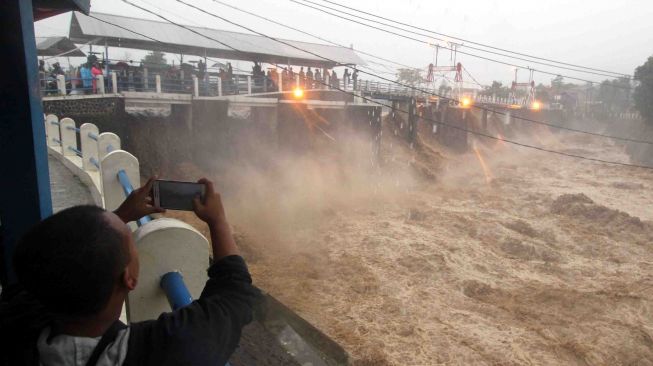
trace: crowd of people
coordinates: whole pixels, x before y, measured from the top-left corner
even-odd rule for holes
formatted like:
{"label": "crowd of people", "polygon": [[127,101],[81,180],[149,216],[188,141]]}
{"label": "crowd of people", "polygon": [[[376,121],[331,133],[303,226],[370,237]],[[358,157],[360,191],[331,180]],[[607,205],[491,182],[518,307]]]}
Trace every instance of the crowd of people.
{"label": "crowd of people", "polygon": [[[336,89],[341,88],[340,80],[335,70],[329,70],[325,68],[316,68],[313,70],[310,66],[304,72],[304,66],[300,67],[299,72],[295,72],[292,66],[283,67],[281,73],[275,68],[269,68],[266,75],[269,80],[276,86],[278,86],[279,80],[279,75],[281,75],[281,79],[283,90],[288,90],[298,86],[307,89],[324,89],[328,87]],[[343,80],[342,87],[347,89],[352,85],[356,90],[358,81],[358,71],[356,70],[352,73],[345,69],[342,79]],[[262,73],[259,65],[257,70],[256,65],[253,74],[255,76]]]}
{"label": "crowd of people", "polygon": [[138,65],[133,65],[131,61],[119,61],[114,63],[98,60],[95,55],[90,55],[85,62],[77,67],[70,67],[66,72],[57,61],[46,69],[45,60],[39,60],[41,87],[45,95],[57,95],[60,91],[57,82],[58,75],[63,75],[66,80],[66,94],[98,94],[98,76],[103,75],[106,81],[104,85],[108,89],[112,87],[110,73],[116,72],[118,90],[143,91],[155,90],[155,74],[161,75],[163,92],[191,92],[193,87],[191,75],[199,79],[201,94],[210,95],[217,93],[217,88],[210,86],[216,83],[216,79],[220,79],[223,94],[237,94],[242,91],[244,81],[247,76],[252,76],[254,92],[272,92],[278,90],[281,82],[283,90],[290,90],[296,87],[307,89],[358,89],[358,71],[346,69],[340,77],[334,69],[301,66],[297,72],[292,66],[280,67],[270,67],[265,72],[260,61],[254,61],[251,74],[235,74],[231,62],[219,66],[218,72],[209,70],[206,63],[201,59],[194,65],[183,63],[177,66],[165,64],[148,64],[142,62]]}

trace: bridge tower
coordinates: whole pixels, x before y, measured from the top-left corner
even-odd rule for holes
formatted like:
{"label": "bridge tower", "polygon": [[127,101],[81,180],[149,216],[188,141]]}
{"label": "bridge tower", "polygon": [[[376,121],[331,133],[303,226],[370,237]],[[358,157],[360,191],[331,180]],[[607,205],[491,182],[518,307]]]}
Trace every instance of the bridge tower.
{"label": "bridge tower", "polygon": [[462,98],[463,86],[462,64],[460,62],[456,62],[457,58],[457,48],[462,45],[448,41],[450,52],[450,59],[453,63],[453,65],[441,66],[438,65],[439,49],[441,47],[437,44],[432,44],[435,48],[434,57],[434,62],[429,64],[427,71],[427,82],[431,83],[433,90],[437,90],[435,84],[437,80],[435,73],[442,73],[442,79],[447,79],[445,74],[449,72],[455,72],[453,89],[451,97],[457,100]]}
{"label": "bridge tower", "polygon": [[[512,84],[509,99],[511,104],[518,104],[527,106],[532,104],[535,100],[535,89],[534,74],[534,70],[529,68],[529,81],[520,83],[518,80],[518,73],[519,69],[515,67],[515,78]],[[523,88],[527,88],[527,94],[525,98],[518,100],[517,94],[518,88]]]}

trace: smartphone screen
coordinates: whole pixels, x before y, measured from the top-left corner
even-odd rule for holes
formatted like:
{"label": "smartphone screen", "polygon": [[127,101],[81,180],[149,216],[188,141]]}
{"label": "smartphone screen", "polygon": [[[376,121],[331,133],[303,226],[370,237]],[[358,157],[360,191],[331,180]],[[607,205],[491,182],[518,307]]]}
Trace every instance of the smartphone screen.
{"label": "smartphone screen", "polygon": [[204,199],[205,190],[205,186],[199,183],[158,180],[155,183],[153,195],[154,196],[155,206],[167,209],[193,211],[193,199],[199,194],[202,200]]}

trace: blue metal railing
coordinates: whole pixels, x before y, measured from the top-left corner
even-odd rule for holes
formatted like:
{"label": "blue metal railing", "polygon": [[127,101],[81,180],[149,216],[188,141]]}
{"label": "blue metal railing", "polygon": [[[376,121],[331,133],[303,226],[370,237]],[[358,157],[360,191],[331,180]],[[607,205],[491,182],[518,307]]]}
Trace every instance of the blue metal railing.
{"label": "blue metal railing", "polygon": [[98,141],[98,137],[95,133],[89,132],[88,135],[88,137],[95,141]]}
{"label": "blue metal railing", "polygon": [[165,293],[169,303],[173,311],[188,305],[193,301],[192,296],[184,283],[182,275],[178,272],[174,271],[175,272],[169,272],[162,276],[160,282],[160,286]]}
{"label": "blue metal railing", "polygon": [[75,152],[75,153],[78,157],[82,157],[82,152],[79,150],[71,146],[68,146],[67,149],[71,151]]}
{"label": "blue metal railing", "polygon": [[76,127],[72,126],[67,126],[66,128],[69,130],[75,131],[75,132],[79,133],[80,131],[80,129]]}
{"label": "blue metal railing", "polygon": [[57,121],[51,121],[51,124],[58,126],[60,126],[60,123]]}
{"label": "blue metal railing", "polygon": [[[118,179],[122,187],[126,197],[130,195],[134,190],[127,174],[123,169],[118,172]],[[145,216],[137,220],[138,227],[148,223],[152,220],[150,216]]]}
{"label": "blue metal railing", "polygon": [[60,145],[62,144],[61,140],[56,138],[52,138],[52,140]]}
{"label": "blue metal railing", "polygon": [[94,157],[90,157],[89,160],[89,162],[95,166],[98,170],[100,169],[100,165],[98,161]]}

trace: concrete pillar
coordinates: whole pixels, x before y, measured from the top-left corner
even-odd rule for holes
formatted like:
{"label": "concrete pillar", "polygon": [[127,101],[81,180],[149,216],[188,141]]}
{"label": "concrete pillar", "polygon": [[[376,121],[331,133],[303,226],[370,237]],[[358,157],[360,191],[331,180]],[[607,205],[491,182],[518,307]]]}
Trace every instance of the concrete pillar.
{"label": "concrete pillar", "polygon": [[283,91],[283,77],[282,73],[278,73],[278,91],[281,92]]}
{"label": "concrete pillar", "polygon": [[73,119],[69,118],[63,118],[60,122],[60,129],[62,148],[62,154],[65,156],[74,156],[77,154],[75,152],[69,149],[70,148],[77,149],[77,134],[75,130],[75,123]]}
{"label": "concrete pillar", "polygon": [[121,141],[119,137],[115,134],[110,132],[103,132],[98,137],[98,155],[101,162],[109,152],[107,147],[111,147],[115,150],[119,150],[121,147]]}
{"label": "concrete pillar", "polygon": [[103,190],[106,210],[111,211],[117,209],[126,197],[121,184],[118,179],[118,172],[123,169],[129,178],[132,187],[136,188],[140,187],[140,179],[139,162],[133,155],[123,150],[115,150],[103,157],[101,163],[101,173]]}
{"label": "concrete pillar", "polygon": [[330,75],[327,73],[326,77],[324,79],[327,86],[326,87],[327,89],[331,89]]}
{"label": "concrete pillar", "polygon": [[59,93],[60,94],[65,96],[66,94],[66,89],[65,76],[63,75],[57,75],[57,79],[56,77],[57,82],[57,86]]}
{"label": "concrete pillar", "polygon": [[139,252],[140,263],[139,284],[135,290],[129,293],[127,300],[127,317],[130,322],[135,322],[156,319],[160,314],[171,310],[169,303],[164,292],[160,286],[161,276],[171,272],[179,272],[183,277],[183,281],[192,298],[199,298],[207,280],[206,266],[209,260],[208,245],[207,239],[193,227],[181,221],[169,218],[162,218],[153,221],[137,229],[133,234],[135,244]]}
{"label": "concrete pillar", "polygon": [[144,91],[147,91],[149,88],[149,81],[148,70],[145,66],[143,69],[143,85]]}
{"label": "concrete pillar", "polygon": [[47,134],[48,137],[47,144],[49,147],[60,152],[61,152],[61,146],[59,142],[61,138],[60,134],[59,123],[59,118],[55,115],[51,114],[46,116]]}
{"label": "concrete pillar", "polygon": [[196,75],[192,75],[191,78],[192,78],[193,86],[193,96],[198,97],[199,97],[199,84],[198,79]]}
{"label": "concrete pillar", "polygon": [[102,75],[97,75],[96,78],[96,89],[98,94],[102,94],[103,95],[105,94],[104,81],[104,76]]}
{"label": "concrete pillar", "polygon": [[98,151],[98,142],[89,136],[89,134],[93,134],[95,137],[99,136],[99,131],[97,126],[91,123],[85,123],[80,126],[80,137],[82,156],[82,160],[83,169],[89,171],[98,171],[97,167],[91,163],[91,159],[93,159],[99,163],[100,161]]}
{"label": "concrete pillar", "polygon": [[159,74],[157,74],[156,76],[155,74],[156,91],[157,94],[161,94],[161,78]]}
{"label": "concrete pillar", "polygon": [[300,87],[300,77],[298,73],[295,77],[296,78],[295,83],[295,87],[298,88]]}
{"label": "concrete pillar", "polygon": [[482,111],[482,127],[484,132],[487,132],[488,124],[488,110],[484,109]]}
{"label": "concrete pillar", "polygon": [[250,75],[248,75],[247,78],[247,90],[248,90],[247,94],[250,95],[252,94],[252,79]]}
{"label": "concrete pillar", "polygon": [[118,88],[117,73],[114,71],[111,72],[112,84],[112,90],[113,94],[118,94]]}
{"label": "concrete pillar", "polygon": [[218,76],[217,82],[218,96],[222,96],[223,94],[222,83],[222,79],[219,77]]}

